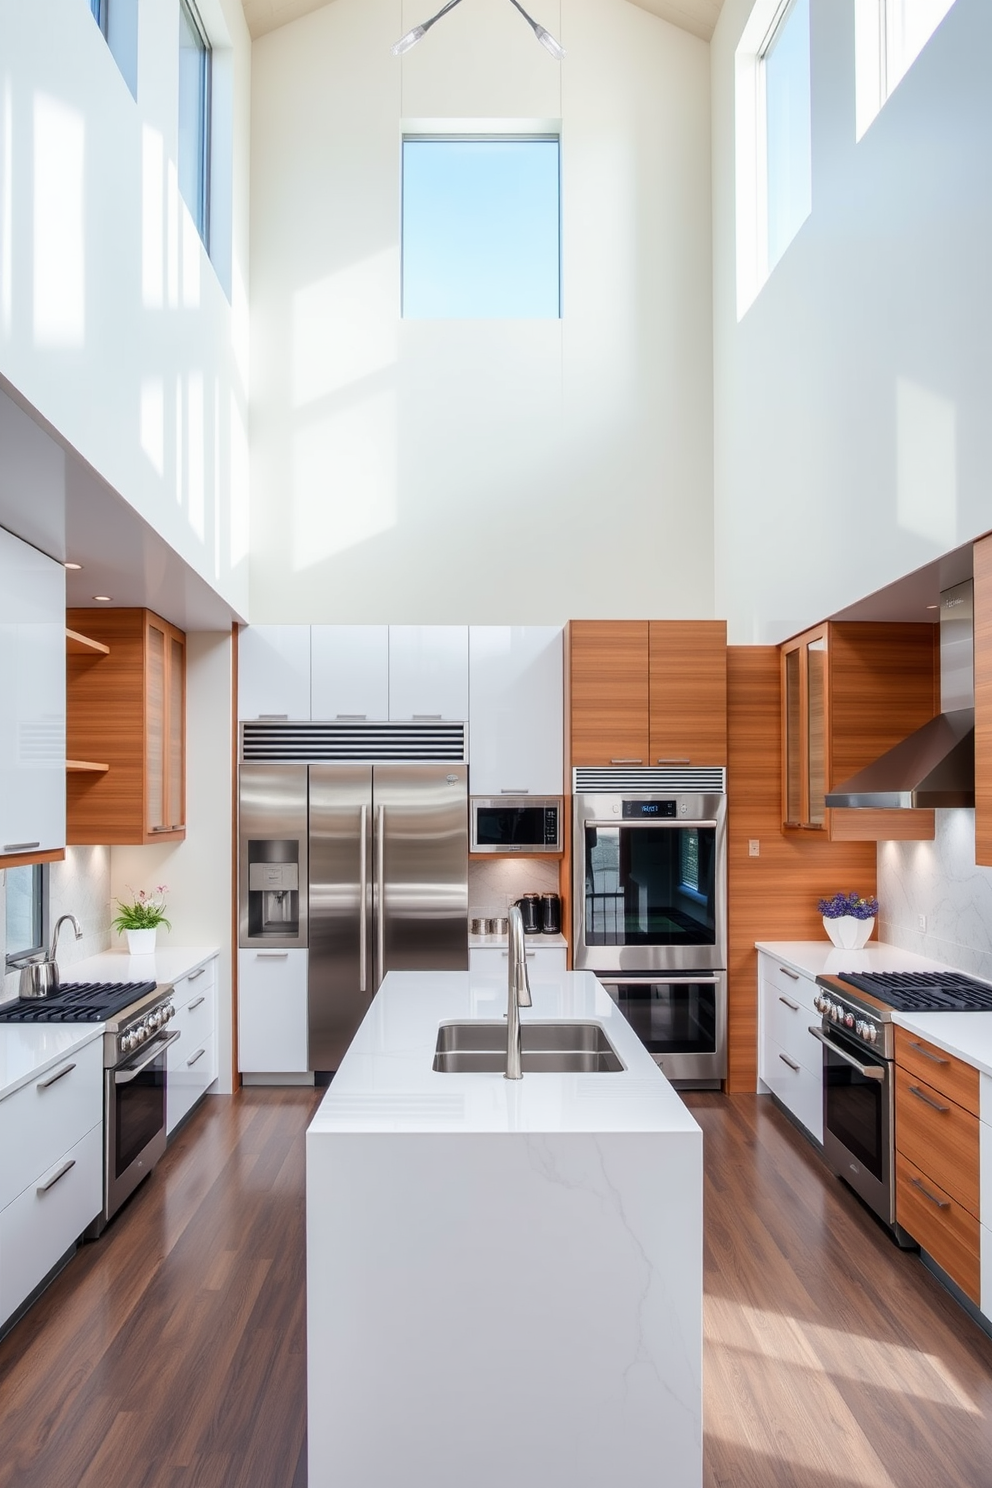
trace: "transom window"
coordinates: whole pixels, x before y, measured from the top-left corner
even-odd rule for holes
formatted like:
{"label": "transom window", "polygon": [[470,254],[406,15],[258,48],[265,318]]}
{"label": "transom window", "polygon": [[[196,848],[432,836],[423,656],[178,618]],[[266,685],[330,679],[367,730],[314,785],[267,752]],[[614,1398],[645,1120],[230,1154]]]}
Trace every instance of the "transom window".
{"label": "transom window", "polygon": [[179,147],[178,172],[180,189],[204,243],[208,249],[211,64],[211,47],[193,0],[180,0],[178,123],[179,127]]}
{"label": "transom window", "polygon": [[954,0],[856,0],[856,134],[860,139],[952,7]]}

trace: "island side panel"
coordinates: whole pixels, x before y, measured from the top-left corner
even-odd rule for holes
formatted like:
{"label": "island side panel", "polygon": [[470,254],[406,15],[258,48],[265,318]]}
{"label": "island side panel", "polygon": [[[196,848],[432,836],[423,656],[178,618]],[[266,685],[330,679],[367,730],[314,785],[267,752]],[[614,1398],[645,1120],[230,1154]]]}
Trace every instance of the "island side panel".
{"label": "island side panel", "polygon": [[307,1141],[309,1488],[381,1488],[387,1484],[456,1488],[599,1488],[610,1482],[637,1488],[700,1488],[702,1477],[701,1374],[702,1332],[702,1134],[697,1130],[667,1133],[469,1134],[309,1133]]}

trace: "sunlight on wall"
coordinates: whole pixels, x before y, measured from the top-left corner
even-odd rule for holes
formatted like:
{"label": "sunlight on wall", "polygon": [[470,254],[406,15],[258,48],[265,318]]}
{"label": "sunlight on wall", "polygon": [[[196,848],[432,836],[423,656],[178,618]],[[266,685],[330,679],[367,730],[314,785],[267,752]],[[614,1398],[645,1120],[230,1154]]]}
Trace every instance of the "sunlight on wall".
{"label": "sunlight on wall", "polygon": [[199,308],[201,295],[201,286],[200,282],[202,255],[202,244],[195,224],[188,212],[183,212],[181,216],[182,232],[182,303],[185,308]]}
{"label": "sunlight on wall", "polygon": [[237,397],[232,389],[229,404],[229,458],[228,463],[230,527],[230,562],[232,569],[247,560],[249,548],[249,483],[248,436]]}
{"label": "sunlight on wall", "polygon": [[299,407],[341,389],[396,362],[398,354],[397,249],[387,249],[296,292],[293,298],[293,402]]}
{"label": "sunlight on wall", "polygon": [[896,386],[897,481],[898,521],[900,527],[944,549],[955,545],[957,530],[957,464],[956,409],[951,401],[901,376]]}
{"label": "sunlight on wall", "polygon": [[142,378],[140,397],[140,437],[141,447],[159,476],[164,475],[164,442],[165,436],[164,383],[160,375]]}
{"label": "sunlight on wall", "polygon": [[179,300],[180,230],[182,214],[176,164],[170,159],[167,163],[166,182],[166,225],[167,287],[168,304],[170,308],[178,308]]}
{"label": "sunlight on wall", "polygon": [[145,308],[157,309],[162,307],[164,299],[164,147],[161,133],[145,125],[142,132],[142,303]]}
{"label": "sunlight on wall", "polygon": [[190,525],[202,542],[205,535],[205,489],[204,470],[205,436],[204,379],[202,371],[196,370],[188,373],[187,390],[186,456],[187,474],[187,514]]}
{"label": "sunlight on wall", "polygon": [[12,101],[10,83],[8,78],[5,82],[3,105],[3,151],[0,182],[0,318],[4,335],[9,336],[12,330],[12,292],[13,276],[12,253],[12,231],[13,215],[12,198],[13,186]]}
{"label": "sunlight on wall", "polygon": [[293,440],[292,500],[293,566],[296,572],[312,566],[395,526],[397,514],[396,399],[393,390],[363,400],[297,431]]}
{"label": "sunlight on wall", "polygon": [[35,345],[79,349],[85,342],[84,174],[85,170],[85,120],[81,113],[44,94],[37,94],[34,101],[33,244],[33,320]]}

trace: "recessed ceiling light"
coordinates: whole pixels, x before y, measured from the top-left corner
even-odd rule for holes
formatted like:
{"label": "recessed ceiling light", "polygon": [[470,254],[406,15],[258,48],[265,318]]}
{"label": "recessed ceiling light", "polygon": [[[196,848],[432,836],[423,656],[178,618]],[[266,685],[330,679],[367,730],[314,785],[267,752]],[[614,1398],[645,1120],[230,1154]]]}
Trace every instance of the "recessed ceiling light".
{"label": "recessed ceiling light", "polygon": [[77,571],[82,569],[82,565],[78,563],[66,561],[63,566],[67,570]]}
{"label": "recessed ceiling light", "polygon": [[925,607],[929,610],[935,610],[939,608],[939,604],[930,604]]}
{"label": "recessed ceiling light", "polygon": [[100,602],[111,602],[112,597],[105,595],[94,595],[93,597],[95,601]]}

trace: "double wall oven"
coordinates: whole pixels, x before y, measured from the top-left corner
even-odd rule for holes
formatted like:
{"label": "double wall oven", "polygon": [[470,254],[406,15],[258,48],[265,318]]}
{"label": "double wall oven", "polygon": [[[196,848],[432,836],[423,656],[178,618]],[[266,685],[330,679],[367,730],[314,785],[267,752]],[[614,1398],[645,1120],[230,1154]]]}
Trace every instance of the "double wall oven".
{"label": "double wall oven", "polygon": [[727,963],[725,770],[721,769],[574,770],[573,811],[574,967],[593,971],[623,1011],[660,1067],[674,1083],[687,1087],[717,1087],[726,1074]]}

